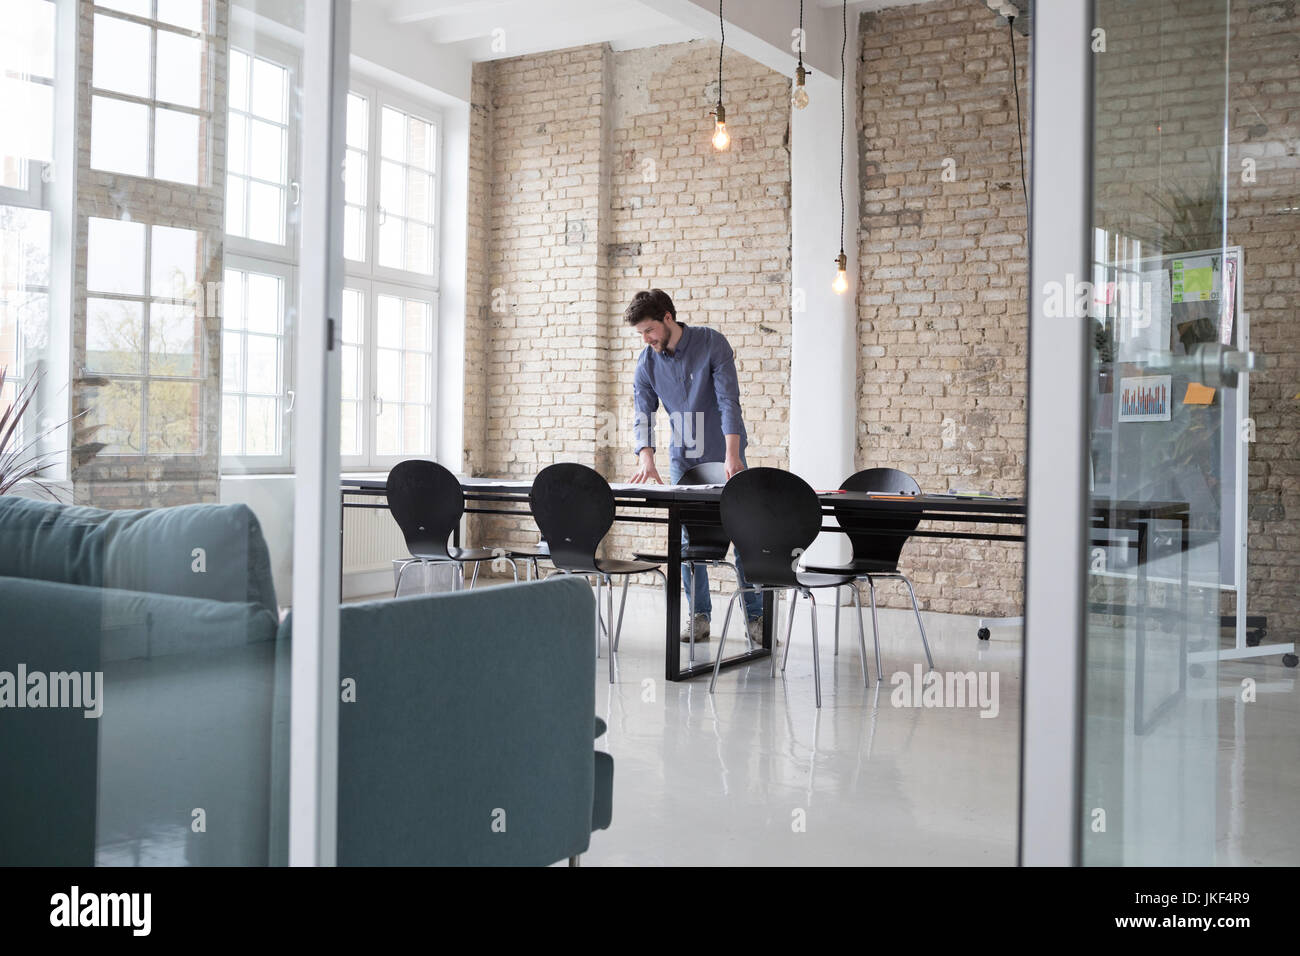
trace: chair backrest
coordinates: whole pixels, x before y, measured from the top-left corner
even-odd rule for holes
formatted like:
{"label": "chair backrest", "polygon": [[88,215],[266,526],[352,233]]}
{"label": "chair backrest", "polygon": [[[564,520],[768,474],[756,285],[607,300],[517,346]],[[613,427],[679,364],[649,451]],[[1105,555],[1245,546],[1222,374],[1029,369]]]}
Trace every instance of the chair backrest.
{"label": "chair backrest", "polygon": [[449,557],[448,541],[464,512],[463,490],[458,479],[446,468],[434,462],[423,460],[406,460],[393,467],[387,479],[386,494],[390,511],[400,527],[411,554],[418,557]]}
{"label": "chair backrest", "polygon": [[552,564],[563,570],[581,572],[595,572],[596,550],[613,523],[616,508],[613,493],[607,481],[593,469],[577,463],[566,462],[551,465],[541,471],[534,480],[530,494],[530,505],[536,524],[549,547]]}
{"label": "chair backrest", "polygon": [[[690,546],[702,548],[719,548],[724,555],[730,545],[731,540],[722,527],[716,524],[703,524],[683,519],[683,525]],[[694,466],[683,473],[677,484],[682,485],[723,485],[727,484],[726,467],[723,462],[705,462]]]}
{"label": "chair backrest", "polygon": [[[894,516],[864,515],[837,503],[834,510],[838,522],[846,531],[851,542],[855,561],[868,562],[882,570],[896,570],[901,553],[910,533],[919,525],[919,517],[907,515]],[[842,491],[871,492],[895,495],[920,495],[920,487],[913,477],[902,471],[890,468],[872,468],[860,471],[846,479],[841,486]]]}
{"label": "chair backrest", "polygon": [[822,522],[821,504],[816,493],[804,480],[789,472],[774,468],[758,467],[745,470],[732,477],[723,490],[720,507],[722,524],[742,560],[746,577],[750,583],[765,586],[793,586],[797,584],[795,552],[807,549],[818,535]]}

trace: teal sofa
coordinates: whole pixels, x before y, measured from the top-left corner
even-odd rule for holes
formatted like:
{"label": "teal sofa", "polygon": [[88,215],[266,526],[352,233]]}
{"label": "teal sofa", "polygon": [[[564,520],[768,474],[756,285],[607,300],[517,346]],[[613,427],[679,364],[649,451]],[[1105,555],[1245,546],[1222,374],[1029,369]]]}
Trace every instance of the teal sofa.
{"label": "teal sofa", "polygon": [[[608,753],[594,751],[593,736],[604,734],[604,723],[595,718],[594,600],[590,586],[581,578],[559,577],[542,581],[342,606],[340,628],[340,678],[346,687],[339,706],[337,862],[341,865],[545,865],[576,857],[587,851],[592,831],[611,825],[613,762]],[[278,720],[277,766],[283,802],[287,743],[285,714]],[[280,626],[280,682],[287,681],[292,616]],[[286,841],[279,833],[278,857],[284,858]]]}
{"label": "teal sofa", "polygon": [[243,505],[195,505],[144,511],[110,511],[4,496],[0,498],[0,671],[103,672],[102,715],[89,720],[77,709],[3,709],[0,716],[0,864],[66,864],[263,865],[268,861],[270,833],[272,692],[278,614],[267,549],[255,516]]}

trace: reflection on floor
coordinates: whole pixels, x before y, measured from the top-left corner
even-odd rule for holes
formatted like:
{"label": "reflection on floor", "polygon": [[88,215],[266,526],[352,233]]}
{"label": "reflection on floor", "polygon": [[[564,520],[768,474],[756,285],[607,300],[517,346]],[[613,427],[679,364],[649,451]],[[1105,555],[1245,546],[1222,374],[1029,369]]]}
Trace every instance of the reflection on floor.
{"label": "reflection on floor", "polygon": [[[603,645],[596,680],[597,710],[610,728],[596,746],[615,754],[615,803],[612,829],[595,834],[583,865],[822,865],[831,864],[1011,865],[1015,864],[1021,705],[1021,631],[997,629],[989,642],[977,641],[975,618],[927,613],[924,618],[939,672],[982,675],[988,693],[997,674],[996,717],[992,705],[930,707],[898,699],[924,657],[911,611],[883,609],[880,616],[884,680],[876,691],[874,658],[869,658],[872,690],[863,689],[854,616],[843,611],[840,655],[833,656],[833,613],[824,605],[820,612],[823,708],[814,707],[810,624],[805,604],[799,603],[788,669],[773,681],[766,661],[723,672],[711,698],[707,678],[676,684],[663,680],[663,594],[634,588],[629,593],[615,684],[610,686]],[[1300,697],[1295,672],[1270,659],[1223,665],[1219,668],[1218,865],[1300,864],[1300,838],[1290,823],[1300,782]],[[714,640],[696,650],[701,660],[714,653],[726,603],[715,598]],[[1256,680],[1257,702],[1241,702],[1241,680]],[[744,646],[734,621],[727,656]],[[869,616],[866,620],[868,653],[872,654]]]}

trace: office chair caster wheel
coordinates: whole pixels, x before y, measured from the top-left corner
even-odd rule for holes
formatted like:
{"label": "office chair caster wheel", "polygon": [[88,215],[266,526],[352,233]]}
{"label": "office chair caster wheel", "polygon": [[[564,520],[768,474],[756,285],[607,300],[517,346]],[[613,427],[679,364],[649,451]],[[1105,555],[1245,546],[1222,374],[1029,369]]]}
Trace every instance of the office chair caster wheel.
{"label": "office chair caster wheel", "polygon": [[1260,645],[1262,633],[1258,631],[1253,632],[1248,632],[1246,636],[1246,641],[1247,645],[1252,647]]}
{"label": "office chair caster wheel", "polygon": [[1300,658],[1295,654],[1283,654],[1282,661],[1285,666],[1289,668],[1296,668],[1298,663],[1300,663]]}
{"label": "office chair caster wheel", "polygon": [[991,634],[990,630],[986,627],[978,628],[977,635],[978,639],[982,641],[986,641],[990,640]]}

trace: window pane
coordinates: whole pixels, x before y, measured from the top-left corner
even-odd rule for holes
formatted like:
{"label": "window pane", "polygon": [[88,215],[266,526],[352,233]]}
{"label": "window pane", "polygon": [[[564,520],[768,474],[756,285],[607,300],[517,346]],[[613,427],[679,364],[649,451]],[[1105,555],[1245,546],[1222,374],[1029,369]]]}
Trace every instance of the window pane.
{"label": "window pane", "polygon": [[367,148],[368,132],[368,103],[363,97],[350,92],[347,99],[346,116],[346,145],[363,150]]}
{"label": "window pane", "polygon": [[344,399],[360,399],[362,381],[361,370],[362,350],[357,346],[343,345],[341,352],[341,371],[342,375],[341,394]]}
{"label": "window pane", "polygon": [[359,420],[360,416],[358,403],[344,401],[341,408],[340,454],[346,456],[357,456],[361,454],[361,448]]}
{"label": "window pane", "polygon": [[402,324],[402,304],[400,299],[389,295],[379,295],[377,302],[377,346],[391,348],[399,348],[403,345]]}
{"label": "window pane", "polygon": [[237,332],[224,332],[222,338],[222,387],[223,393],[242,391],[242,336]]}
{"label": "window pane", "polygon": [[400,405],[388,402],[384,407],[382,413],[376,416],[376,432],[375,443],[377,455],[396,455],[402,453],[400,438],[401,433],[402,410]]}
{"label": "window pane", "polygon": [[414,168],[406,168],[404,172],[406,181],[404,215],[428,223],[433,221],[433,176]]}
{"label": "window pane", "polygon": [[385,106],[381,111],[381,154],[383,158],[401,162],[405,160],[406,133],[405,126],[405,115]]}
{"label": "window pane", "polygon": [[155,164],[154,174],[156,178],[194,185],[198,183],[199,122],[196,115],[161,109],[156,109]]}
{"label": "window pane", "polygon": [[238,329],[243,328],[244,301],[243,278],[243,272],[227,269],[224,274],[224,286],[222,299],[223,311],[223,327],[231,329]]}
{"label": "window pane", "polygon": [[251,112],[258,116],[281,124],[286,123],[287,70],[264,59],[255,58],[252,63],[251,98]]}
{"label": "window pane", "polygon": [[247,53],[232,47],[230,51],[228,65],[228,109],[233,110],[248,111],[250,57]]}
{"label": "window pane", "polygon": [[151,5],[151,0],[95,0],[96,6],[117,10],[147,18],[152,16]]}
{"label": "window pane", "polygon": [[222,400],[221,455],[235,455],[243,453],[240,441],[240,421],[241,417],[240,406],[241,398],[237,395],[224,394]]}
{"label": "window pane", "polygon": [[278,402],[276,398],[251,397],[245,398],[246,414],[246,446],[245,453],[251,455],[274,455],[279,453]]}
{"label": "window pane", "polygon": [[285,133],[282,128],[260,120],[251,120],[250,173],[257,178],[276,183],[283,183],[285,179]]}
{"label": "window pane", "polygon": [[100,424],[104,426],[96,435],[97,440],[104,442],[107,446],[101,454],[112,455],[139,455],[143,449],[141,421],[142,413],[142,392],[139,382],[113,381],[97,390],[88,418],[94,419],[91,424]]}
{"label": "window pane", "polygon": [[404,174],[403,167],[389,161],[381,162],[380,204],[388,215],[403,215],[405,208],[404,185]]}
{"label": "window pane", "polygon": [[200,355],[201,333],[193,306],[154,302],[151,306],[149,334],[150,344],[149,371],[151,375],[195,377],[200,376]]}
{"label": "window pane", "polygon": [[405,267],[402,245],[403,231],[403,221],[396,216],[391,214],[379,225],[378,261],[381,266],[392,268],[401,269]]}
{"label": "window pane", "polygon": [[399,453],[404,455],[417,454],[423,454],[429,452],[426,428],[426,408],[420,405],[408,405],[403,407],[403,424],[402,447]]}
{"label": "window pane", "polygon": [[433,125],[415,117],[407,116],[407,153],[406,162],[427,171],[434,171],[434,151],[435,129]]}
{"label": "window pane", "polygon": [[247,234],[249,239],[283,245],[284,213],[283,209],[284,192],[282,188],[251,181],[248,185],[249,195]]}
{"label": "window pane", "polygon": [[277,333],[281,331],[281,308],[282,304],[281,281],[277,276],[252,273],[247,275],[248,293],[248,305],[247,328],[253,331],[269,333]]}
{"label": "window pane", "polygon": [[149,113],[147,106],[95,95],[92,100],[91,164],[94,169],[145,177],[148,173],[148,158],[147,154]]}
{"label": "window pane", "polygon": [[200,74],[202,63],[202,44],[198,38],[160,30],[157,35],[156,99],[196,108],[200,105]]}
{"label": "window pane", "polygon": [[93,372],[143,374],[144,341],[143,304],[139,302],[88,298],[86,306],[87,318],[86,343],[86,367]]}
{"label": "window pane", "polygon": [[201,389],[197,383],[153,381],[148,384],[148,417],[147,446],[150,454],[198,454],[201,449]]}
{"label": "window pane", "polygon": [[230,114],[227,132],[227,144],[228,172],[241,175],[247,175],[247,149],[248,119],[242,115]]}
{"label": "window pane", "polygon": [[151,31],[149,27],[110,16],[96,15],[94,19],[94,36],[92,83],[96,89],[115,91],[144,98],[150,97]]}
{"label": "window pane", "polygon": [[202,0],[157,0],[157,20],[197,32],[203,30],[202,5]]}
{"label": "window pane", "polygon": [[409,352],[404,355],[405,369],[402,400],[406,402],[413,403],[427,403],[428,399],[427,387],[428,381],[427,368],[429,359],[427,353],[417,352]]}
{"label": "window pane", "polygon": [[11,73],[52,78],[54,69],[54,38],[55,4],[46,0],[7,0],[5,7],[4,29],[0,31],[0,61]]}
{"label": "window pane", "polygon": [[432,269],[430,254],[432,242],[432,229],[424,224],[407,220],[404,224],[405,232],[405,268],[410,271],[431,275]]}
{"label": "window pane", "polygon": [[0,205],[0,294],[5,302],[15,302],[15,296],[27,286],[48,286],[51,218],[50,212],[4,205]]}
{"label": "window pane", "polygon": [[344,289],[342,301],[342,341],[354,344],[362,344],[364,340],[362,332],[362,321],[364,314],[364,302],[363,295],[360,290],[352,289]]}
{"label": "window pane", "polygon": [[192,230],[155,225],[152,229],[151,269],[151,293],[156,296],[176,298],[189,298],[194,294],[198,254],[198,233]]}
{"label": "window pane", "polygon": [[407,300],[405,304],[404,344],[406,349],[425,350],[429,349],[428,338],[428,322],[430,307],[428,303],[418,300]]}
{"label": "window pane", "polygon": [[91,217],[88,221],[87,276],[88,291],[139,295],[144,293],[145,265],[145,226],[139,223]]}
{"label": "window pane", "polygon": [[376,364],[376,392],[386,404],[400,402],[402,397],[401,371],[402,367],[402,354],[394,349],[377,349]]}
{"label": "window pane", "polygon": [[227,180],[226,209],[226,233],[236,236],[246,236],[245,208],[245,180],[235,176],[230,176]]}
{"label": "window pane", "polygon": [[279,385],[279,352],[278,339],[271,336],[250,335],[246,336],[247,368],[246,392],[264,395],[278,395],[280,390]]}
{"label": "window pane", "polygon": [[[49,163],[52,159],[53,88],[48,85],[0,76],[0,185],[26,189],[26,184],[18,168],[18,163],[30,160]],[[12,156],[10,163],[3,161]]]}
{"label": "window pane", "polygon": [[352,261],[365,262],[365,212],[357,207],[349,206],[345,208],[344,227],[344,250],[345,258]]}
{"label": "window pane", "polygon": [[345,155],[345,202],[358,205],[362,205],[367,202],[366,191],[366,162],[364,154],[356,150],[348,149]]}

